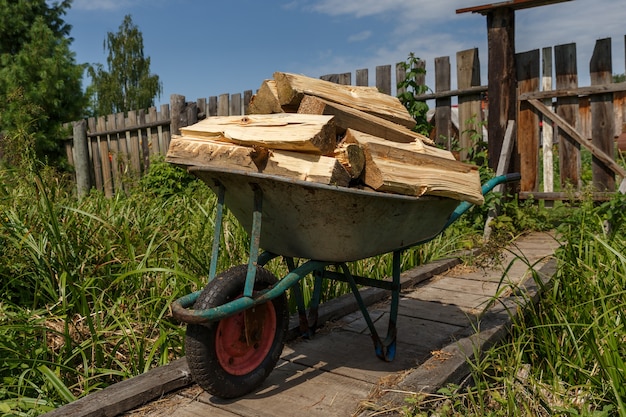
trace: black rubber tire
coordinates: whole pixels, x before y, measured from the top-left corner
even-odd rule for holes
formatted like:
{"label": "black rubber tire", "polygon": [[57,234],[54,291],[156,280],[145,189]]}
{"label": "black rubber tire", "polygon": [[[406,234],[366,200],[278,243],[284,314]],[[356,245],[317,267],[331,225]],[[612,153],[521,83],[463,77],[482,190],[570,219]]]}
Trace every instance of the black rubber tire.
{"label": "black rubber tire", "polygon": [[[284,345],[284,340],[288,330],[289,318],[286,294],[282,295],[264,304],[268,308],[273,308],[275,320],[275,330],[269,350],[257,367],[244,374],[236,375],[228,371],[219,361],[217,344],[218,338],[222,337],[218,332],[220,321],[204,324],[188,324],[186,332],[185,346],[187,360],[190,371],[196,383],[209,393],[221,398],[235,398],[247,394],[262,384],[274,368],[282,352]],[[203,290],[194,305],[194,309],[207,309],[220,306],[242,295],[247,273],[247,265],[239,265],[224,272],[215,277]],[[275,284],[277,280],[273,274],[261,267],[257,267],[254,291],[265,289]]]}

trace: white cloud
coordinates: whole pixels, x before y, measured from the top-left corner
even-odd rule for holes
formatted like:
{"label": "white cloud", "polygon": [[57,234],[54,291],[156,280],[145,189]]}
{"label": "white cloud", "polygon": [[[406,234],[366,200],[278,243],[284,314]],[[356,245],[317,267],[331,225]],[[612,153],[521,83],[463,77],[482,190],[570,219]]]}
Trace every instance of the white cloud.
{"label": "white cloud", "polygon": [[356,33],[348,37],[348,42],[358,42],[366,40],[371,37],[372,33],[371,31],[367,30],[366,31],[362,31],[358,33]]}

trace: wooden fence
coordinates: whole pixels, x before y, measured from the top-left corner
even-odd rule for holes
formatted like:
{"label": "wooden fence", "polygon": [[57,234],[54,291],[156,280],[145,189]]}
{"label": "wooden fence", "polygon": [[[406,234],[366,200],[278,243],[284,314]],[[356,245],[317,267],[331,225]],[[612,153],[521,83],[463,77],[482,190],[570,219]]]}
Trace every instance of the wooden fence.
{"label": "wooden fence", "polygon": [[[584,138],[583,149],[592,144],[594,183],[598,190],[611,192],[615,190],[615,174],[625,177],[615,164],[614,139],[622,133],[622,126],[626,121],[626,83],[611,84],[610,39],[598,40],[590,71],[592,87],[577,88],[575,44],[543,48],[541,60],[539,50],[517,54],[518,102],[517,130],[518,166],[522,174],[521,195],[539,198],[565,198],[565,193],[555,194],[554,190],[571,183],[577,190],[581,185],[581,174],[586,167],[581,166],[580,146],[576,139]],[[140,177],[147,169],[153,156],[165,154],[172,134],[176,134],[180,128],[205,117],[246,114],[254,91],[248,90],[243,93],[218,95],[189,102],[181,95],[172,95],[169,105],[153,108],[87,120],[85,155],[88,159],[89,181],[87,188],[94,187],[110,196],[124,189],[126,179]],[[462,160],[472,145],[472,135],[485,133],[483,126],[487,117],[485,109],[487,86],[482,85],[478,49],[471,49],[456,53],[456,89],[452,89],[451,57],[445,56],[434,59],[434,92],[417,97],[434,107],[432,138],[444,147],[458,146]],[[381,92],[398,95],[397,81],[405,78],[404,67],[400,64],[375,67],[374,84]],[[352,72],[326,75],[319,78],[347,85],[353,84]],[[354,85],[369,86],[369,69],[355,70]],[[74,165],[75,143],[80,137],[66,143],[68,159]],[[551,168],[557,159],[559,163],[556,173],[559,177],[555,187]],[[552,72],[556,73],[556,90],[552,84]],[[566,127],[555,115],[567,120]],[[601,149],[612,162],[599,154]],[[551,66],[553,48],[555,67]]]}

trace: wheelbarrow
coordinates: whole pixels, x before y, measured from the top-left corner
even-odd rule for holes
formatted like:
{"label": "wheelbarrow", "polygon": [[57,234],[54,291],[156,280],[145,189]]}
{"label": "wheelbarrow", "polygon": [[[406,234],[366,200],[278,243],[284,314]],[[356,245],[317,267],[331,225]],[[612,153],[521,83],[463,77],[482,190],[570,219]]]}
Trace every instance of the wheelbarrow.
{"label": "wheelbarrow", "polygon": [[[414,197],[293,180],[259,173],[219,170],[203,167],[191,167],[190,171],[206,183],[217,195],[216,221],[208,281],[205,288],[180,298],[172,304],[173,317],[187,324],[185,346],[188,365],[193,378],[207,392],[222,398],[234,398],[249,393],[262,384],[274,368],[281,354],[288,329],[289,319],[286,291],[290,288],[296,301],[302,335],[311,337],[315,329],[323,279],[331,279],[348,283],[371,333],[377,358],[387,361],[393,360],[396,353],[397,320],[400,290],[401,254],[403,250],[433,239],[470,208],[472,204],[445,197],[429,196]],[[216,274],[223,215],[226,205],[250,236],[249,262]],[[391,292],[390,316],[386,337],[379,336],[359,291],[359,285],[386,289]],[[391,281],[353,275],[346,263],[386,253],[393,253]],[[276,257],[283,257],[289,272],[279,280],[263,266]],[[314,287],[307,314],[299,282],[310,273],[314,275]],[[520,179],[518,173],[492,178],[482,186],[482,193],[486,194],[499,184]]]}

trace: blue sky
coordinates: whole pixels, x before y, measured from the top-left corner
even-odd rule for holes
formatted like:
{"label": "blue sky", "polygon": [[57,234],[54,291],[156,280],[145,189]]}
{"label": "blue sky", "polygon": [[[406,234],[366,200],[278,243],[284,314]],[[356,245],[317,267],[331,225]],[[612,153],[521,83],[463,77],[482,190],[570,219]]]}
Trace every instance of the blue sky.
{"label": "blue sky", "polygon": [[[276,71],[293,72],[315,77],[330,73],[351,72],[368,67],[372,78],[376,66],[404,61],[411,51],[427,62],[427,85],[434,89],[434,57],[450,56],[454,72],[456,51],[478,47],[483,68],[487,65],[487,41],[486,18],[479,14],[456,14],[456,9],[495,2],[491,0],[224,0],[75,0],[64,20],[72,25],[73,49],[78,63],[106,63],[106,52],[102,46],[108,32],[116,32],[126,14],[130,14],[144,36],[144,54],[151,58],[151,70],[161,78],[164,91],[157,103],[167,103],[171,93],[184,94],[188,100],[222,94],[255,90]],[[577,43],[579,73],[588,73],[589,61],[596,39],[612,37],[614,73],[624,73],[624,37],[626,30],[626,0],[575,0],[558,4],[518,11],[516,17],[516,48],[518,52],[573,42]],[[486,68],[481,75],[482,85],[487,83]],[[588,85],[588,79],[580,78],[580,86]]]}

